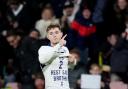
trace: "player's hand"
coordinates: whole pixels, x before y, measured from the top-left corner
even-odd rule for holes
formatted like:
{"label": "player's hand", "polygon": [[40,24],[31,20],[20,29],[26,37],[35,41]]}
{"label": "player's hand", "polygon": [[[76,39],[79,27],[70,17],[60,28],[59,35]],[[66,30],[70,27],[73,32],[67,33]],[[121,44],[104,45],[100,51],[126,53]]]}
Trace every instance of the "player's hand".
{"label": "player's hand", "polygon": [[61,46],[67,45],[66,44],[66,40],[65,39],[67,35],[67,34],[63,36],[59,43]]}

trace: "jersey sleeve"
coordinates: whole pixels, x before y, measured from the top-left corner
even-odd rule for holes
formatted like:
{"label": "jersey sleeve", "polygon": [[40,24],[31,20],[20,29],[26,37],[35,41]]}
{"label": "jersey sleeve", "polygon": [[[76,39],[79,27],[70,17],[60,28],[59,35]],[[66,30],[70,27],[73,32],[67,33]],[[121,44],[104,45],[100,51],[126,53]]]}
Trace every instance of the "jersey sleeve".
{"label": "jersey sleeve", "polygon": [[42,64],[46,64],[46,65],[51,63],[55,58],[59,56],[58,50],[60,50],[58,49],[62,47],[60,46],[62,45],[58,44],[57,45],[53,47],[47,46],[43,46],[39,49],[38,54],[39,62]]}

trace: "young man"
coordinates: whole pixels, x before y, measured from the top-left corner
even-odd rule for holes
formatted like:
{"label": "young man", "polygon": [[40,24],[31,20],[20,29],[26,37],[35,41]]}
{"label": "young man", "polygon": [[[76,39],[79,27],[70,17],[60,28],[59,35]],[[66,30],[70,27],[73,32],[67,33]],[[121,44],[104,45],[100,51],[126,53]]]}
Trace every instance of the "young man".
{"label": "young man", "polygon": [[[45,78],[45,89],[69,89],[68,74],[68,60],[69,52],[67,48],[68,47],[65,47],[66,42],[65,37],[68,35],[63,36],[63,34],[61,30],[59,25],[50,25],[49,27],[48,25],[47,32],[47,37],[50,41],[50,45],[48,46],[43,46],[39,49],[38,54],[39,52],[39,60],[41,64],[45,64],[46,65],[43,69],[43,71]],[[72,59],[70,62],[74,62]]]}

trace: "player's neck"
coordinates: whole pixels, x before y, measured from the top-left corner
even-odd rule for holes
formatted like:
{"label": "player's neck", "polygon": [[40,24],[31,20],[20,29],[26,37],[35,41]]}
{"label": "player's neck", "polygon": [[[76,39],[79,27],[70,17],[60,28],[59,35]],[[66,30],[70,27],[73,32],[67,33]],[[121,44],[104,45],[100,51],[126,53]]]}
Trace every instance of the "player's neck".
{"label": "player's neck", "polygon": [[53,47],[57,44],[52,43],[51,42],[51,46]]}

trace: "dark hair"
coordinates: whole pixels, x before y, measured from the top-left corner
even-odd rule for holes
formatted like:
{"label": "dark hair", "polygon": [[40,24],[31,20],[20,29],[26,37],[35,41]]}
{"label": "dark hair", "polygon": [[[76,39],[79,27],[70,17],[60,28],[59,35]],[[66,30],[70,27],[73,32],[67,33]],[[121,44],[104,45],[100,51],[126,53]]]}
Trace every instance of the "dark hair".
{"label": "dark hair", "polygon": [[39,32],[36,28],[32,28],[30,31],[30,32],[35,31],[39,33]]}
{"label": "dark hair", "polygon": [[47,32],[53,28],[60,28],[58,29],[62,32],[61,28],[59,24],[52,24],[48,26],[46,32]]}
{"label": "dark hair", "polygon": [[70,51],[71,54],[74,53],[78,55],[79,57],[80,55],[80,51],[76,48],[75,48],[71,50]]}
{"label": "dark hair", "polygon": [[64,8],[63,6],[64,9],[69,8],[73,8],[74,6],[73,2],[69,1],[68,1],[64,3]]}
{"label": "dark hair", "polygon": [[95,67],[97,67],[101,69],[101,68],[98,64],[94,63],[92,64],[91,64],[89,69],[91,69]]}
{"label": "dark hair", "polygon": [[21,1],[23,0],[8,0],[7,4],[10,5],[12,4],[17,5],[23,2]]}
{"label": "dark hair", "polygon": [[[118,5],[118,0],[116,0],[114,4],[114,9],[118,15],[121,11],[122,11]],[[125,8],[126,12],[128,9],[128,4],[127,5]],[[128,0],[126,0],[126,3],[128,3],[128,1]]]}
{"label": "dark hair", "polygon": [[54,11],[52,7],[51,6],[47,6],[43,8],[42,9],[41,13],[44,13],[45,10],[50,10],[52,14],[53,15],[54,15]]}
{"label": "dark hair", "polygon": [[8,30],[10,31],[7,31],[7,33],[6,37],[14,36],[21,35],[16,31],[12,30]]}
{"label": "dark hair", "polygon": [[35,74],[36,79],[40,79],[45,80],[44,75],[40,72],[39,72]]}

